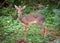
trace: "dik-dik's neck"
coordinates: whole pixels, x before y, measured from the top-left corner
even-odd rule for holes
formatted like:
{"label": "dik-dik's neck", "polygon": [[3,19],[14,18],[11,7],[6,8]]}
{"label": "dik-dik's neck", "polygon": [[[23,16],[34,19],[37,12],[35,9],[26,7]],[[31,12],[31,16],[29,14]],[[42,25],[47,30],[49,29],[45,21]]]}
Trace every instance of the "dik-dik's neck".
{"label": "dik-dik's neck", "polygon": [[23,17],[22,12],[19,12],[18,14],[18,18],[21,19],[22,19],[22,15]]}

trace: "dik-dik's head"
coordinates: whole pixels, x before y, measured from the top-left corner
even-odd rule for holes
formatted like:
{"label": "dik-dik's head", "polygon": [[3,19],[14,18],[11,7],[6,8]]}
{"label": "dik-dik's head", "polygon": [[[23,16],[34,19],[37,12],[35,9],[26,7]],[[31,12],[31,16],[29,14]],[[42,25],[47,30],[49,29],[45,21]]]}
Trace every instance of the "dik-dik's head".
{"label": "dik-dik's head", "polygon": [[22,11],[26,6],[21,7],[23,6],[16,6],[15,4],[15,7],[18,11],[18,13],[21,13]]}

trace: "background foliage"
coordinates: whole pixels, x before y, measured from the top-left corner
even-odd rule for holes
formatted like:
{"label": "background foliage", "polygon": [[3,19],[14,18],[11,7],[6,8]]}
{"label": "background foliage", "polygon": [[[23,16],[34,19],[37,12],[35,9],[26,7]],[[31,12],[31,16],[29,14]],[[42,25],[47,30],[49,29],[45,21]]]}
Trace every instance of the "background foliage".
{"label": "background foliage", "polygon": [[[29,13],[40,13],[43,14],[46,17],[45,24],[46,26],[48,26],[48,30],[52,30],[57,32],[57,34],[55,34],[55,36],[50,34],[49,36],[47,32],[47,35],[45,39],[43,37],[39,31],[39,29],[37,29],[38,27],[36,24],[30,25],[29,28],[27,29],[27,41],[32,43],[33,42],[33,43],[44,42],[48,43],[50,39],[50,38],[54,40],[56,35],[60,35],[60,0],[18,0],[16,1],[16,0],[2,0],[0,1],[0,43],[16,43],[17,42],[17,40],[23,39],[23,27],[19,21],[17,17],[18,15],[17,15],[17,10],[14,8],[14,5],[21,5],[21,6],[24,6],[25,4],[26,8],[23,10],[23,15],[25,15],[25,14],[29,14]],[[58,31],[58,32],[57,31]],[[50,37],[49,37],[50,36]],[[54,37],[53,37],[54,36]],[[52,38],[51,37],[52,37]]]}

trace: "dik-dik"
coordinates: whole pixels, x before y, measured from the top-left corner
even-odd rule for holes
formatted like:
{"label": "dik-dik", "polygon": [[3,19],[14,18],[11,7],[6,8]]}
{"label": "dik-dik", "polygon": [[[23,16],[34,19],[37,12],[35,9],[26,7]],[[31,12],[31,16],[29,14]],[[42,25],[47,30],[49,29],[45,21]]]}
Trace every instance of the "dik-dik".
{"label": "dik-dik", "polygon": [[23,16],[22,11],[26,6],[21,7],[23,6],[17,6],[15,5],[16,10],[17,8],[18,13],[18,17],[20,21],[24,27],[24,38],[26,38],[26,32],[27,26],[33,23],[35,23],[39,26],[43,28],[44,28],[44,34],[43,32],[44,36],[46,36],[46,31],[47,27],[45,27],[43,23],[44,23],[45,19],[45,18],[46,17],[41,14],[28,14],[24,15]]}

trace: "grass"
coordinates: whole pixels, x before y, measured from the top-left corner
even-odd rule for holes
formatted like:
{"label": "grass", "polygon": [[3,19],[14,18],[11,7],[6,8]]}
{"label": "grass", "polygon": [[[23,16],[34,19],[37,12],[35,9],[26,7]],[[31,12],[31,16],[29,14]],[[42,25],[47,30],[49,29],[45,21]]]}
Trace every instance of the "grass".
{"label": "grass", "polygon": [[[16,40],[24,39],[24,34],[23,36],[24,32],[24,28],[22,24],[20,22],[18,18],[15,20],[14,20],[12,16],[1,16],[0,19],[0,43],[16,43],[18,41]],[[26,40],[29,41],[33,41],[37,43],[40,42],[44,42],[42,41],[48,42],[49,40],[49,38],[47,37],[45,38],[41,35],[42,33],[38,26],[35,24],[33,24],[27,27],[27,33],[26,31],[27,35],[27,36]],[[2,25],[2,26],[1,27],[1,25]]]}
{"label": "grass", "polygon": [[[22,39],[23,39],[23,35],[24,29],[22,28],[24,28],[19,21],[18,18],[15,20],[13,20],[12,16],[1,16],[0,19],[0,25],[2,25],[0,31],[1,36],[0,39],[1,43],[15,43],[17,40]],[[27,40],[29,40],[33,41],[31,40],[36,41],[40,41],[38,40],[42,41],[43,40],[40,40],[44,38],[40,35],[38,34],[40,34],[38,26],[35,24],[33,24],[27,27]],[[13,40],[13,41],[12,42],[12,40]]]}

